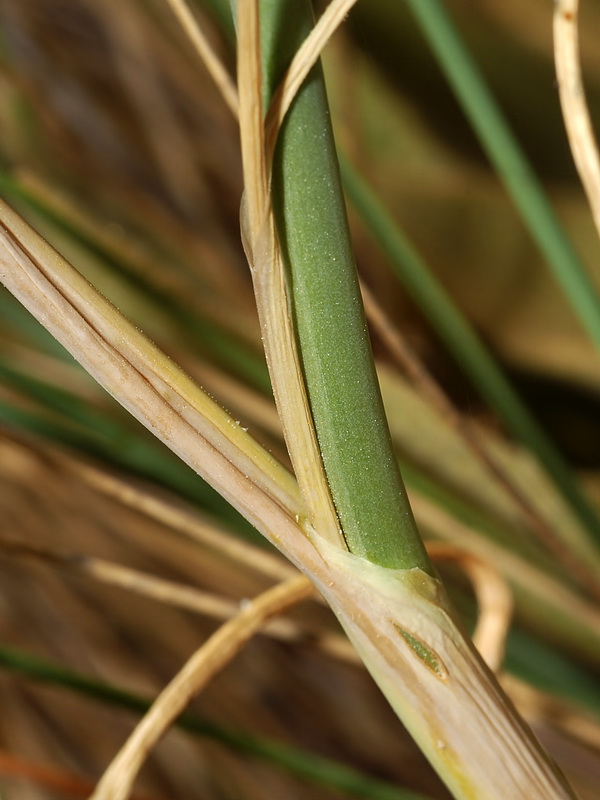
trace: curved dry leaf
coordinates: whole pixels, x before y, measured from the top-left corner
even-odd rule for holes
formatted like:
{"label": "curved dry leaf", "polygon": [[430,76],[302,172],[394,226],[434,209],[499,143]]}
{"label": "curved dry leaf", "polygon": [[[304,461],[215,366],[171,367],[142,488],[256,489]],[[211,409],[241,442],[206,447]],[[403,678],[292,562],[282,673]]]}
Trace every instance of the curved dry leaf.
{"label": "curved dry leaf", "polygon": [[560,100],[565,124],[572,153],[590,205],[598,234],[600,235],[600,160],[586,101],[581,74],[578,34],[577,29],[579,0],[556,0],[554,12],[554,50]]}

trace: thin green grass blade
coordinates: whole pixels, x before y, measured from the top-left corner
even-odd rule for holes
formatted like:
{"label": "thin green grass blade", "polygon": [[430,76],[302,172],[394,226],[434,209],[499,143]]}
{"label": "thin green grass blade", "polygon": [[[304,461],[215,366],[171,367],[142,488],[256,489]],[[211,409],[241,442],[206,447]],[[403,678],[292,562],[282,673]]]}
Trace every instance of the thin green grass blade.
{"label": "thin green grass blade", "polygon": [[[218,23],[221,32],[226,38],[228,43],[233,47],[235,46],[235,28],[232,15],[230,0],[201,0],[201,5],[207,9]],[[199,3],[199,0],[194,1]]]}
{"label": "thin green grass blade", "polygon": [[540,183],[535,175],[476,64],[462,40],[449,14],[440,0],[406,0],[419,24],[490,160],[493,164],[533,238],[593,342],[600,350],[600,296],[552,208]]}
{"label": "thin green grass blade", "polygon": [[573,701],[582,709],[600,719],[600,696],[597,677],[580,667],[558,650],[540,641],[518,627],[512,627],[508,634],[505,668],[525,681],[550,694],[560,696],[569,701]]}
{"label": "thin green grass blade", "polygon": [[0,334],[12,337],[14,333],[20,341],[24,341],[43,353],[67,363],[79,366],[75,360],[57,340],[53,338],[41,324],[25,310],[23,306],[2,286],[0,290]]}
{"label": "thin green grass blade", "polygon": [[[238,752],[264,760],[293,774],[325,788],[337,789],[349,795],[372,800],[432,800],[425,795],[396,787],[386,782],[369,777],[358,771],[328,759],[313,755],[268,739],[231,730],[189,713],[183,713],[175,724],[192,734],[211,738]],[[138,713],[145,713],[152,703],[152,699],[140,696],[112,685],[67,669],[13,648],[0,647],[0,667],[44,683],[64,687],[107,704],[131,710]]]}
{"label": "thin green grass blade", "polygon": [[49,440],[69,447],[88,456],[98,458],[110,466],[153,482],[169,490],[211,513],[235,532],[264,546],[264,540],[246,520],[209,485],[158,441],[136,425],[117,408],[115,416],[62,389],[15,370],[0,362],[0,381],[39,406],[39,412],[18,406],[0,399],[0,425],[36,434]]}
{"label": "thin green grass blade", "polygon": [[589,539],[583,535],[569,541],[584,558],[590,558],[600,570],[600,562],[596,545],[600,545],[600,521],[595,511],[581,490],[571,470],[535,419],[526,408],[494,359],[440,284],[430,271],[418,252],[397,225],[371,189],[346,160],[342,160],[342,170],[346,192],[369,231],[387,256],[394,271],[483,396],[509,429],[538,459],[552,478],[558,490],[575,512],[590,535]]}

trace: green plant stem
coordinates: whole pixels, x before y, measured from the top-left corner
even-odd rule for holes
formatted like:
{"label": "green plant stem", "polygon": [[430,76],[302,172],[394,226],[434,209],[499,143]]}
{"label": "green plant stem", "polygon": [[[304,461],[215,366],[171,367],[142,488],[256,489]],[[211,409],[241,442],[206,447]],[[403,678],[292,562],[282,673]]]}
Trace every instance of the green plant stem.
{"label": "green plant stem", "polygon": [[[375,372],[350,241],[321,67],[316,67],[300,90],[284,122],[274,158],[272,194],[282,248],[288,264],[293,309],[307,389],[325,471],[341,526],[350,550],[381,566],[431,569],[417,530],[395,459]],[[308,0],[260,0],[264,76],[265,108],[290,59],[312,26],[312,8]]]}
{"label": "green plant stem", "polygon": [[[342,160],[342,170],[346,192],[367,228],[388,257],[395,273],[487,401],[514,435],[532,451],[554,481],[557,488],[597,543],[600,543],[600,519],[579,487],[570,468],[533,417],[525,407],[494,359],[422,259],[420,255],[399,228],[373,192],[347,161]],[[599,567],[597,548],[583,535],[569,540],[582,557],[589,558]]]}
{"label": "green plant stem", "polygon": [[[189,713],[183,713],[175,724],[190,733],[211,738],[238,752],[256,757],[282,768],[295,775],[324,787],[341,790],[350,795],[377,800],[432,800],[422,794],[398,788],[383,781],[371,778],[351,768],[327,759],[316,756],[268,739],[231,730]],[[130,692],[93,678],[70,670],[12,648],[0,647],[0,667],[7,669],[35,680],[69,689],[104,703],[131,710],[138,713],[146,713],[154,700]]]}
{"label": "green plant stem", "polygon": [[534,239],[593,342],[600,350],[600,297],[550,204],[539,181],[536,177],[477,66],[464,44],[441,0],[406,0],[436,56],[464,111],[485,150]]}

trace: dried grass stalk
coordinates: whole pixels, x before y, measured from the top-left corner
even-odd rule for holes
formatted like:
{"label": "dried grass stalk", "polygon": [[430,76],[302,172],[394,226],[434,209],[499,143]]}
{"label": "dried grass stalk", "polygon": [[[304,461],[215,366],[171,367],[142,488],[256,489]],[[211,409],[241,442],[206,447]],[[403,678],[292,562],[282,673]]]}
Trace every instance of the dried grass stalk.
{"label": "dried grass stalk", "polygon": [[562,112],[573,156],[591,208],[596,228],[600,236],[600,159],[586,101],[581,72],[577,26],[579,0],[556,0],[554,12],[554,45],[555,61]]}

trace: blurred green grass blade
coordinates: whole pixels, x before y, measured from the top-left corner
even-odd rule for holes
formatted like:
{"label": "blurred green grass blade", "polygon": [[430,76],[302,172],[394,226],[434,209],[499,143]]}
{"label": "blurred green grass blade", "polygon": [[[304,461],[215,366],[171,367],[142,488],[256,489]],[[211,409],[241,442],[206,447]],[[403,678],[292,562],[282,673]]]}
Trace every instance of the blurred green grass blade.
{"label": "blurred green grass blade", "polygon": [[0,168],[0,189],[3,195],[26,211],[33,212],[101,260],[106,267],[126,279],[127,283],[159,307],[165,313],[183,335],[190,349],[201,347],[205,355],[234,373],[265,394],[270,395],[271,391],[268,373],[263,356],[211,321],[203,318],[184,305],[163,287],[156,286],[125,260],[122,255],[118,255],[77,225],[26,189]]}
{"label": "blurred green grass blade", "polygon": [[[431,570],[411,512],[393,450],[371,352],[350,239],[322,71],[317,64],[300,89],[282,125],[274,157],[272,183],[272,197],[280,242],[289,270],[291,302],[308,395],[327,479],[346,542],[352,552],[382,566]],[[297,49],[312,27],[312,7],[308,0],[261,0],[261,35],[265,93],[269,99]]]}
{"label": "blurred green grass blade", "polygon": [[[397,276],[484,397],[513,435],[529,448],[555,482],[557,489],[571,507],[590,534],[594,544],[600,545],[600,519],[580,488],[571,470],[556,448],[524,405],[497,363],[413,246],[367,184],[344,158],[341,163],[345,189],[350,200],[358,212],[366,227],[388,258]],[[568,542],[585,558],[589,558],[600,568],[597,548],[583,536]]]}
{"label": "blurred green grass blade", "polygon": [[600,718],[600,694],[597,677],[580,668],[562,652],[534,638],[527,632],[513,626],[508,634],[505,668],[525,681],[548,693],[560,696],[566,700],[574,701],[583,709]]}
{"label": "blurred green grass blade", "polygon": [[235,48],[235,29],[231,7],[231,0],[194,0],[194,2],[206,8],[212,15],[217,22],[222,33],[226,36],[228,44]]}
{"label": "blurred green grass blade", "polygon": [[[113,418],[109,413],[62,389],[15,370],[0,361],[0,381],[39,405],[43,411],[24,409],[0,399],[0,424],[39,435],[52,441],[66,445],[88,456],[93,456],[114,467],[158,484],[211,513],[233,530],[263,545],[265,541],[240,514],[191,469],[129,417],[125,417],[123,422]],[[117,418],[121,411],[117,408]]]}
{"label": "blurred green grass blade", "polygon": [[230,506],[221,504],[221,498],[191,470],[179,460],[142,439],[138,439],[127,432],[115,447],[113,442],[77,430],[65,422],[56,421],[44,414],[28,411],[0,399],[0,428],[4,426],[19,433],[26,431],[101,461],[110,467],[126,472],[164,488],[213,515],[233,532],[251,540],[259,546],[267,546],[264,539]]}
{"label": "blurred green grass blade", "polygon": [[501,545],[525,560],[535,562],[536,566],[558,577],[564,578],[561,569],[550,554],[541,552],[537,542],[523,534],[521,530],[510,527],[508,523],[491,516],[488,510],[478,506],[473,499],[464,497],[457,493],[455,489],[446,485],[436,476],[424,471],[423,467],[400,457],[400,466],[408,487],[417,490],[469,527],[481,533],[483,538]]}
{"label": "blurred green grass blade", "polygon": [[72,424],[79,425],[88,430],[94,435],[112,441],[116,446],[123,437],[124,428],[110,419],[108,415],[90,402],[52,383],[48,383],[9,365],[5,360],[0,357],[0,380],[3,384],[19,391],[40,405],[45,409],[62,415]]}
{"label": "blurred green grass blade", "polygon": [[19,340],[23,340],[42,352],[60,360],[76,366],[83,373],[82,369],[72,356],[68,352],[23,306],[16,298],[2,286],[0,286],[0,333],[6,336],[18,335]]}
{"label": "blurred green grass blade", "polygon": [[[239,732],[223,727],[190,713],[183,713],[175,724],[182,729],[199,736],[209,737],[240,753],[256,757],[324,788],[337,789],[349,795],[361,797],[367,800],[431,800],[427,796],[399,788],[383,781],[372,778],[354,769],[335,762],[265,738]],[[96,679],[64,668],[42,659],[12,648],[0,647],[0,667],[42,682],[67,688],[105,703],[144,714],[152,703],[152,699],[137,695]]]}
{"label": "blurred green grass blade", "polygon": [[540,250],[593,342],[600,350],[600,296],[552,208],[540,183],[535,175],[475,62],[468,51],[441,0],[406,0],[426,37],[481,143]]}

